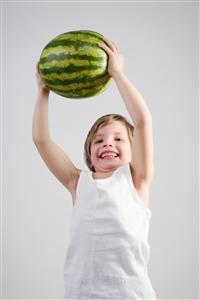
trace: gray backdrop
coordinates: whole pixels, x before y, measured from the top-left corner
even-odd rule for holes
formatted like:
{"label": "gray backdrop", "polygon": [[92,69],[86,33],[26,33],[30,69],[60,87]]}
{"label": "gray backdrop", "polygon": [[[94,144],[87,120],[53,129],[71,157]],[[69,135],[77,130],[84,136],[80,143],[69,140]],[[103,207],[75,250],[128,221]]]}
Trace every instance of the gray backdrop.
{"label": "gray backdrop", "polygon": [[[2,160],[2,199],[2,258],[2,296],[6,299],[15,298],[63,298],[63,265],[67,249],[72,203],[69,193],[48,170],[39,155],[32,141],[32,119],[36,94],[35,65],[43,48],[52,38],[61,33],[78,29],[88,29],[97,31],[107,36],[117,43],[121,52],[125,57],[125,73],[143,95],[153,116],[155,157],[155,174],[152,186],[150,206],[152,214],[149,238],[151,253],[149,265],[149,276],[159,299],[189,298],[198,299],[198,157],[197,143],[198,119],[198,3],[193,1],[183,2],[155,2],[151,1],[141,2],[58,2],[29,2],[7,1],[2,4],[2,12],[3,54],[2,59],[3,73],[2,131],[3,135]],[[51,93],[49,104],[49,114],[50,130],[53,138],[69,155],[77,167],[87,169],[83,159],[83,146],[86,135],[93,122],[101,115],[114,112],[123,114],[129,117],[113,81],[111,87],[101,95],[87,100],[70,100]]]}

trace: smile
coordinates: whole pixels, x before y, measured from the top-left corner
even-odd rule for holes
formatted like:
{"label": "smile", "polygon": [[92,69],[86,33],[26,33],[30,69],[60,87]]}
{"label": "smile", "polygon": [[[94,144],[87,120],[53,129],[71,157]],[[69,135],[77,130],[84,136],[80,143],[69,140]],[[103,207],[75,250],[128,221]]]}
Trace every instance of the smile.
{"label": "smile", "polygon": [[120,156],[119,155],[119,154],[115,152],[111,151],[104,151],[104,152],[100,154],[98,158],[105,159],[113,159]]}

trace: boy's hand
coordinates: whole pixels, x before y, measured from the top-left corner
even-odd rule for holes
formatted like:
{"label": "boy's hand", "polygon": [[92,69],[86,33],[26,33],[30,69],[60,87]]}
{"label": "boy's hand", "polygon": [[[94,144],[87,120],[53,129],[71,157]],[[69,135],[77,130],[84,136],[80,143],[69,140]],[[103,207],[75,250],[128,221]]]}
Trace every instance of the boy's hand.
{"label": "boy's hand", "polygon": [[50,92],[49,88],[46,86],[41,77],[39,67],[39,61],[36,65],[36,75],[38,90],[43,92],[48,93]]}
{"label": "boy's hand", "polygon": [[106,43],[100,43],[99,46],[106,51],[109,56],[108,67],[108,72],[110,76],[114,77],[118,74],[123,72],[124,61],[124,57],[120,54],[116,45],[116,44],[105,37],[103,38]]}

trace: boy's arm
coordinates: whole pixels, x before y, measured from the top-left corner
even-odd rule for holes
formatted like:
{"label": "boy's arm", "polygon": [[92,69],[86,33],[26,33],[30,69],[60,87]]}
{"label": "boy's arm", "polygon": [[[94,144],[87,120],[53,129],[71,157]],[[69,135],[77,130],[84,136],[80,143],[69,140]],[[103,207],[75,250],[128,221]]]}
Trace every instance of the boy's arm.
{"label": "boy's arm", "polygon": [[122,97],[133,122],[134,126],[133,142],[132,151],[132,158],[131,165],[133,169],[133,175],[134,183],[138,188],[144,184],[150,184],[152,180],[153,176],[153,143],[152,122],[152,118],[144,100],[141,95],[133,85],[127,78],[123,73],[118,73],[114,78],[119,91]]}
{"label": "boy's arm", "polygon": [[109,57],[108,72],[113,77],[124,102],[131,117],[134,127],[133,141],[131,166],[133,171],[133,175],[134,183],[137,188],[142,188],[143,185],[150,185],[153,177],[153,144],[152,123],[152,119],[151,114],[142,96],[135,87],[128,79],[125,75],[123,71],[123,58],[118,51],[117,46],[112,42],[105,38],[106,44],[99,45],[108,53]]}
{"label": "boy's arm", "polygon": [[38,86],[38,90],[36,102],[33,116],[32,125],[32,137],[35,145],[41,157],[49,169],[62,184],[73,194],[76,185],[80,170],[77,169],[69,158],[65,153],[52,139],[49,132],[48,113],[49,90],[44,84],[41,79],[39,72],[38,66],[37,65],[36,74],[37,82]]}

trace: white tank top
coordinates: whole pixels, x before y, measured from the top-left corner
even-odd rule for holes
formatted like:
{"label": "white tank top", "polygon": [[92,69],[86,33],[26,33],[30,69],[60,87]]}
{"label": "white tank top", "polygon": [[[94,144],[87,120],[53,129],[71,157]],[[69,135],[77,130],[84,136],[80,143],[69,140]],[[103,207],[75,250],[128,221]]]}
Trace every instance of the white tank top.
{"label": "white tank top", "polygon": [[149,252],[148,235],[151,212],[149,208],[145,208],[133,184],[129,163],[115,170],[111,177],[104,179],[93,179],[92,172],[88,171],[81,171],[77,187],[76,196],[76,201],[72,213],[70,232],[70,238],[64,266],[64,277],[65,299],[119,299],[123,300],[128,299],[156,299],[156,295],[149,280],[147,267],[149,259]]}

